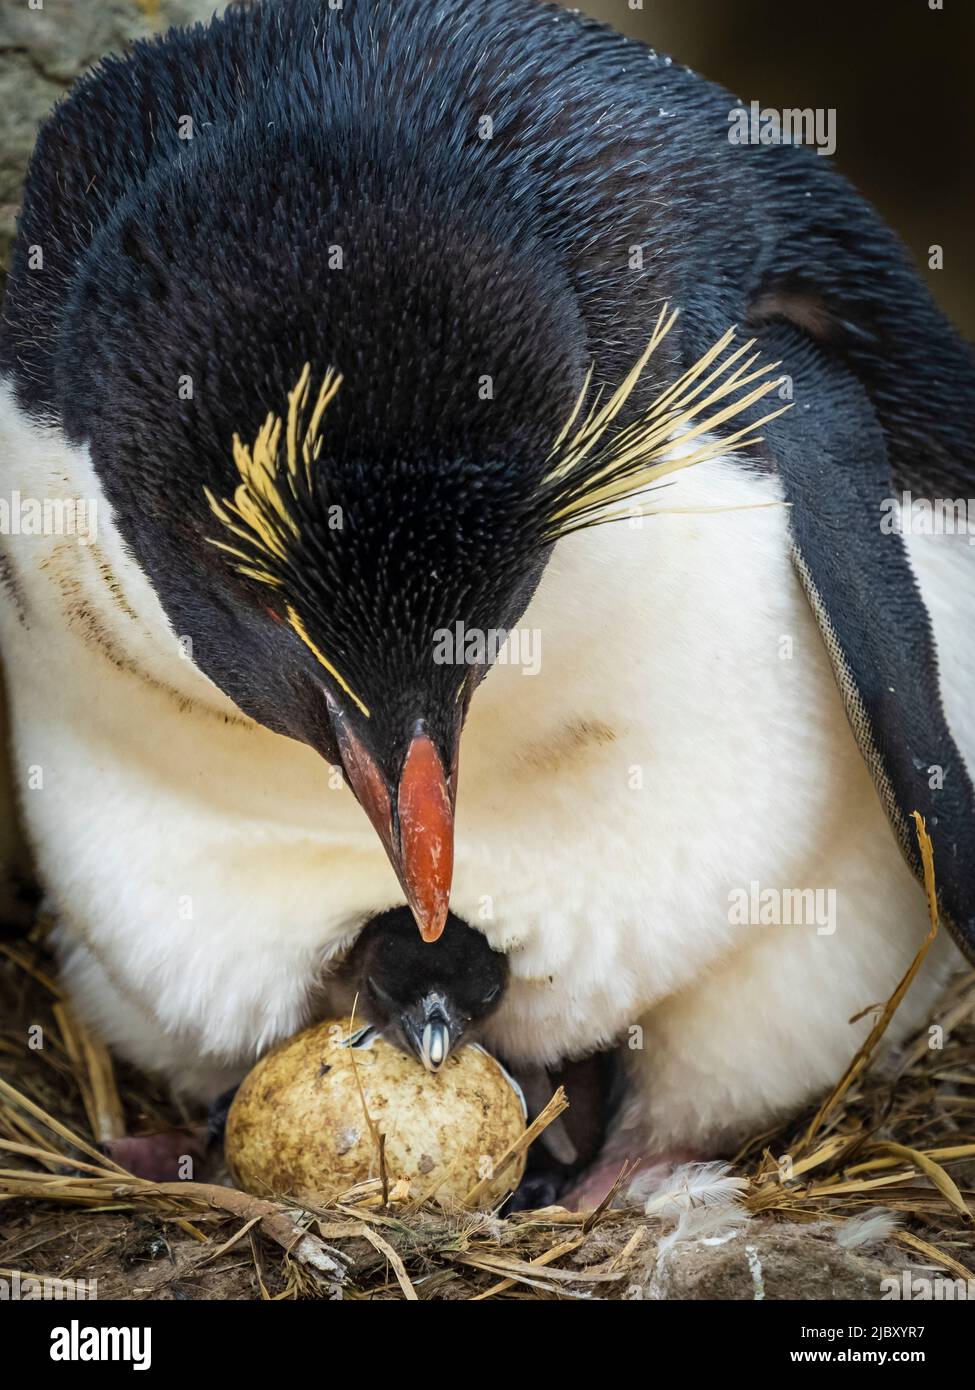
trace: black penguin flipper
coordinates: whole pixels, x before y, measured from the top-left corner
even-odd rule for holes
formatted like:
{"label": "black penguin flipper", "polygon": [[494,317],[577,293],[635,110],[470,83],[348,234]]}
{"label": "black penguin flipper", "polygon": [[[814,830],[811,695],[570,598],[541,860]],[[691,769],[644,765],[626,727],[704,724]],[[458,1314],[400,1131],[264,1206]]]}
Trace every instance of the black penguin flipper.
{"label": "black penguin flipper", "polygon": [[765,450],[775,463],[789,505],[795,567],[822,632],[853,732],[903,852],[918,878],[923,874],[912,812],[921,812],[932,839],[941,917],[968,958],[975,961],[975,793],[969,771],[946,721],[939,683],[937,654],[929,616],[913,573],[901,533],[881,527],[885,504],[897,494],[884,433],[862,385],[841,365],[791,327],[780,324],[762,336],[764,350],[781,359],[795,386],[795,407],[765,427]]}

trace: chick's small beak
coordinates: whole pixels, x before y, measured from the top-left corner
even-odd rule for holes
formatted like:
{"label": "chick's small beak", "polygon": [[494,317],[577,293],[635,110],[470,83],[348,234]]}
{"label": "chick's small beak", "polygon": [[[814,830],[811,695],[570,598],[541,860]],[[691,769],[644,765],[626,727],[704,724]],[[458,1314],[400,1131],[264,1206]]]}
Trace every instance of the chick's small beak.
{"label": "chick's small beak", "polygon": [[333,709],[332,718],[346,775],[354,792],[381,839],[424,940],[432,943],[440,937],[447,919],[453,867],[453,790],[437,749],[421,723],[416,726],[393,795],[377,763],[346,720]]}
{"label": "chick's small beak", "polygon": [[417,1056],[427,1071],[438,1072],[446,1061],[456,1040],[451,1021],[439,995],[432,994],[426,996],[421,1005],[422,1017],[420,1026],[405,1021],[405,1030]]}

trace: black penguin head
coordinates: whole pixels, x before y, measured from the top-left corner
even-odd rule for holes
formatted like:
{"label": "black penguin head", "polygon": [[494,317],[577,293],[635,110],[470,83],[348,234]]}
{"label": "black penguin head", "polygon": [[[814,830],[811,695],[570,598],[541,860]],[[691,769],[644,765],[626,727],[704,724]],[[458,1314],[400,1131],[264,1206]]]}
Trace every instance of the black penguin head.
{"label": "black penguin head", "polygon": [[500,1004],[508,978],[507,957],[491,949],[483,935],[449,912],[441,936],[432,946],[422,943],[409,910],[401,907],[380,915],[364,928],[346,961],[345,969],[358,991],[359,1006],[369,1022],[377,1026],[392,1043],[416,1055],[428,1070],[438,1071],[461,1041],[473,1041],[479,1026]]}

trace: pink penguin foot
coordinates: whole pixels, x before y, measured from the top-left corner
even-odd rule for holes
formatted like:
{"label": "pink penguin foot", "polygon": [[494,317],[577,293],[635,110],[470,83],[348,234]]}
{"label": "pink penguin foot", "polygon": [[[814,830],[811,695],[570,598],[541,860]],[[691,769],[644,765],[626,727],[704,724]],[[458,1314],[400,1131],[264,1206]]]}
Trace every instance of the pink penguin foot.
{"label": "pink penguin foot", "polygon": [[102,1146],[108,1157],[134,1176],[156,1182],[168,1182],[192,1179],[202,1174],[206,1161],[207,1131],[205,1125],[190,1129],[135,1136],[127,1136],[106,1142]]}

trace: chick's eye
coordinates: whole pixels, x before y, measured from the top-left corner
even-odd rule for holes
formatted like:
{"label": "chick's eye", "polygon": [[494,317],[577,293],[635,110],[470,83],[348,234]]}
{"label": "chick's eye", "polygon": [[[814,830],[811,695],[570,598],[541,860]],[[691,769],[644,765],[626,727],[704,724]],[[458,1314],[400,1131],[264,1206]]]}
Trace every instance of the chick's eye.
{"label": "chick's eye", "polygon": [[487,1004],[491,1002],[496,998],[500,991],[500,985],[495,985],[488,993],[483,996],[482,1000],[482,1004]]}
{"label": "chick's eye", "polygon": [[370,998],[377,1002],[387,1004],[391,1002],[391,997],[376,981],[372,976],[368,976],[366,982],[366,991]]}

